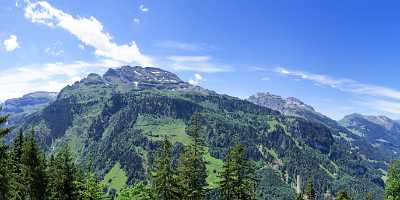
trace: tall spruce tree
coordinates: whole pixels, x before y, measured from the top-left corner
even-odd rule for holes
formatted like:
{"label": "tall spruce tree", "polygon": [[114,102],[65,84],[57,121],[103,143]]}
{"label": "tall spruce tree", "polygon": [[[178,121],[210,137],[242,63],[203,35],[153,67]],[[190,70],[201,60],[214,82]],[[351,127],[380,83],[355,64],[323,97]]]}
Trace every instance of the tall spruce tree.
{"label": "tall spruce tree", "polygon": [[80,200],[99,200],[106,199],[106,196],[103,190],[104,187],[100,182],[93,170],[93,162],[91,158],[90,160],[87,169],[85,173],[85,177],[82,181],[77,181],[78,192],[79,191]]}
{"label": "tall spruce tree", "polygon": [[220,174],[221,181],[220,182],[220,186],[223,197],[226,200],[250,200],[255,199],[256,195],[255,187],[256,189],[255,171],[254,167],[251,161],[248,159],[246,151],[242,145],[238,144],[229,151],[225,159],[223,170]]}
{"label": "tall spruce tree", "polygon": [[79,200],[79,191],[76,183],[79,179],[78,170],[75,165],[68,144],[65,144],[57,154],[55,158],[50,163],[49,169],[50,181],[49,185],[50,189],[50,198],[56,200]]}
{"label": "tall spruce tree", "polygon": [[3,139],[11,130],[11,128],[4,128],[6,125],[8,118],[8,116],[0,116],[0,200],[4,200],[9,198],[10,186],[10,175],[8,163],[8,158],[7,147],[8,146],[3,143]]}
{"label": "tall spruce tree", "polygon": [[192,141],[190,145],[186,148],[183,154],[180,158],[178,170],[180,187],[182,192],[181,193],[183,199],[196,200],[200,200],[205,198],[207,190],[206,188],[208,185],[206,180],[207,174],[206,164],[202,156],[205,154],[204,143],[201,137],[202,128],[201,125],[201,117],[199,113],[195,113],[192,117],[190,125],[188,129],[188,134],[192,136]]}
{"label": "tall spruce tree", "polygon": [[45,199],[46,195],[47,179],[45,169],[46,169],[45,158],[44,153],[40,150],[38,145],[36,141],[35,134],[34,130],[32,129],[31,133],[28,137],[26,141],[23,146],[22,156],[21,160],[22,164],[22,171],[23,179],[25,183],[26,190],[29,200],[41,200]]}
{"label": "tall spruce tree", "polygon": [[396,160],[398,161],[394,161],[389,167],[388,172],[388,178],[385,184],[385,199],[388,200],[400,200],[400,160]]}
{"label": "tall spruce tree", "polygon": [[155,168],[153,172],[153,184],[152,182],[154,192],[157,199],[162,200],[171,200],[180,198],[176,172],[172,166],[172,145],[170,141],[165,137],[162,143],[161,148],[158,153],[157,158],[155,162]]}
{"label": "tall spruce tree", "polygon": [[307,181],[305,188],[305,189],[304,193],[307,200],[315,200],[316,198],[316,194],[314,188],[313,182],[311,178],[310,177]]}
{"label": "tall spruce tree", "polygon": [[26,183],[24,180],[23,170],[24,166],[22,162],[22,158],[24,145],[25,141],[24,135],[22,129],[20,129],[17,136],[13,141],[12,148],[10,154],[10,172],[12,177],[11,180],[11,187],[12,187],[9,198],[12,200],[25,199],[27,198],[26,189]]}

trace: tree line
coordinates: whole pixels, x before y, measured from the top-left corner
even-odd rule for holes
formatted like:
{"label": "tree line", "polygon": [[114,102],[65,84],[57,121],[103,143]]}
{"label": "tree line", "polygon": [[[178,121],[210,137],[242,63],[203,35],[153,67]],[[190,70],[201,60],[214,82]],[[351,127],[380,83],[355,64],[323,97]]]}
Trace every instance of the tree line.
{"label": "tree line", "polygon": [[[36,140],[35,133],[33,129],[28,133],[19,132],[17,136],[9,146],[0,142],[0,200],[101,200],[105,199],[126,200],[198,200],[207,199],[212,195],[218,199],[231,200],[255,200],[257,183],[255,166],[248,157],[245,146],[237,144],[229,150],[225,158],[223,168],[219,175],[220,180],[218,189],[210,189],[206,179],[208,175],[204,156],[206,152],[205,145],[201,135],[202,128],[200,114],[196,113],[192,116],[187,132],[192,138],[192,142],[186,146],[178,159],[174,163],[173,152],[173,145],[167,137],[163,138],[155,160],[149,183],[140,182],[122,189],[117,196],[106,196],[105,187],[95,173],[91,162],[84,168],[75,164],[74,158],[68,145],[63,145],[59,151],[48,156],[41,150]],[[395,161],[389,166],[385,188],[385,200],[400,200],[400,161]],[[316,200],[316,195],[312,179],[308,179],[303,192],[297,196],[296,200]],[[0,116],[0,136],[0,140],[10,132],[12,128],[4,128],[4,124],[7,122],[8,116]],[[352,199],[345,190],[336,194],[336,200],[347,200]],[[372,199],[372,194],[368,194],[366,199]]]}

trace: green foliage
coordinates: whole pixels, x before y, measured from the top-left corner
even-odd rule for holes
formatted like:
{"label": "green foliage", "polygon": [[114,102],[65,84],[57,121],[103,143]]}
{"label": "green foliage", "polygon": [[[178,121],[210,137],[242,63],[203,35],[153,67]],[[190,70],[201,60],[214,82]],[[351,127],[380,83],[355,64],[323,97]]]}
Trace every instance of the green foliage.
{"label": "green foliage", "polygon": [[180,189],[178,183],[176,171],[172,168],[172,145],[166,137],[165,137],[162,143],[161,149],[159,150],[157,159],[155,162],[155,168],[153,172],[153,188],[156,198],[162,200],[166,200],[179,199],[179,191]]}
{"label": "green foliage", "polygon": [[400,200],[400,160],[396,160],[398,161],[394,161],[389,167],[388,172],[388,178],[386,182],[385,189],[385,199],[388,200]]}
{"label": "green foliage", "polygon": [[36,142],[35,133],[33,129],[32,128],[31,134],[27,138],[23,145],[22,153],[21,157],[22,169],[22,174],[26,192],[28,199],[37,200],[42,200],[47,196],[46,192],[47,182],[47,176],[45,171],[46,169],[46,162],[44,153],[40,150],[38,145]]}
{"label": "green foliage", "polygon": [[310,178],[309,180],[308,178],[304,191],[304,193],[307,200],[315,200],[316,198],[316,194],[314,188],[313,180]]}
{"label": "green foliage", "polygon": [[151,200],[158,199],[153,196],[153,192],[150,186],[146,185],[142,182],[140,182],[131,187],[127,187],[121,190],[121,191],[115,200]]}
{"label": "green foliage", "polygon": [[104,185],[100,183],[97,177],[93,171],[93,169],[92,162],[90,162],[88,169],[85,175],[86,178],[82,181],[81,182],[77,181],[77,186],[79,189],[79,195],[81,200],[99,200],[106,199],[106,195],[103,191]]}
{"label": "green foliage", "polygon": [[109,193],[112,191],[116,191],[117,194],[122,188],[123,188],[126,186],[127,180],[128,178],[124,170],[124,169],[121,168],[121,165],[118,161],[104,177],[102,184],[106,186],[108,193]]}
{"label": "green foliage", "polygon": [[49,167],[51,172],[50,175],[50,187],[51,185],[50,192],[51,192],[50,197],[51,199],[60,200],[74,200],[78,199],[79,195],[78,183],[79,179],[78,170],[73,161],[73,156],[72,158],[71,152],[68,145],[64,145],[53,161],[51,161]]}
{"label": "green foliage", "polygon": [[221,191],[224,199],[229,200],[248,200],[255,199],[256,193],[255,189],[256,183],[254,176],[255,172],[254,167],[249,159],[248,160],[247,154],[243,146],[238,144],[229,151],[224,163],[223,170],[220,175],[222,179],[220,185]]}
{"label": "green foliage", "polygon": [[8,161],[7,147],[3,142],[3,137],[7,135],[11,130],[10,128],[3,128],[4,124],[8,121],[8,116],[0,116],[0,200],[7,199],[10,191],[10,174],[9,170]]}
{"label": "green foliage", "polygon": [[342,191],[338,193],[336,199],[337,200],[350,200],[351,199],[348,195],[346,191]]}
{"label": "green foliage", "polygon": [[178,179],[181,190],[181,194],[183,199],[187,199],[200,200],[205,198],[206,192],[206,188],[208,185],[206,180],[207,176],[207,171],[206,164],[203,158],[205,152],[203,147],[204,143],[201,137],[202,128],[201,127],[201,118],[199,113],[195,113],[192,117],[190,125],[188,129],[188,134],[192,136],[192,143],[188,146],[186,148],[182,156],[180,157],[178,171],[179,176]]}

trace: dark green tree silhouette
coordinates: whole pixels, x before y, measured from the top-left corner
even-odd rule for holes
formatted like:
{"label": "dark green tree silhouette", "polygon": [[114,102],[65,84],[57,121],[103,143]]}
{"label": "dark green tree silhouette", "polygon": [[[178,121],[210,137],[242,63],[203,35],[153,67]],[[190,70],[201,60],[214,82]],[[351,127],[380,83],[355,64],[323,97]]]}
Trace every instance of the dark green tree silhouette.
{"label": "dark green tree silhouette", "polygon": [[180,193],[177,181],[177,176],[175,171],[172,166],[172,145],[170,141],[165,137],[162,143],[155,162],[155,168],[152,174],[153,176],[153,190],[157,199],[166,200],[179,199]]}
{"label": "dark green tree silhouette", "polygon": [[255,187],[256,189],[255,171],[254,167],[251,161],[248,159],[246,151],[242,145],[238,144],[230,150],[226,156],[222,172],[220,174],[221,181],[220,182],[220,188],[224,199],[228,200],[232,199],[234,200],[251,199],[255,199],[256,194]]}

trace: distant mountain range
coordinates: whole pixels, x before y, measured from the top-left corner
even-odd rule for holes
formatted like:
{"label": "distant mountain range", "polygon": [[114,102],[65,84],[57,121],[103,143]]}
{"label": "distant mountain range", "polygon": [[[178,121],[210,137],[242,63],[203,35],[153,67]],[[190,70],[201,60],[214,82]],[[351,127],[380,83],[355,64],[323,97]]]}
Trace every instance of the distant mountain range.
{"label": "distant mountain range", "polygon": [[[191,137],[185,130],[193,112],[200,112],[203,118],[203,135],[207,151],[204,157],[207,162],[208,176],[207,180],[212,190],[219,181],[218,175],[228,149],[238,142],[243,143],[248,149],[250,158],[256,162],[260,181],[257,195],[258,199],[294,199],[297,185],[303,188],[307,178],[313,178],[319,200],[346,188],[354,199],[364,199],[367,192],[372,192],[377,199],[383,196],[383,179],[387,165],[391,158],[397,155],[394,147],[386,145],[383,140],[394,143],[396,139],[397,124],[381,119],[357,120],[352,117],[338,122],[318,113],[315,109],[295,98],[284,99],[278,96],[267,93],[259,93],[245,100],[221,94],[184,82],[176,74],[157,68],[149,68],[124,66],[116,69],[109,69],[104,75],[92,74],[70,86],[67,86],[57,94],[43,92],[8,101],[3,111],[12,115],[24,113],[15,123],[18,127],[27,129],[34,127],[40,142],[48,153],[55,152],[63,143],[69,143],[77,157],[77,162],[84,164],[92,157],[97,174],[105,177],[104,182],[110,190],[119,191],[125,183],[130,184],[140,180],[149,180],[156,150],[162,137],[167,135],[174,144],[174,159],[178,157],[184,146],[191,142]],[[370,131],[372,126],[378,133]]]}

